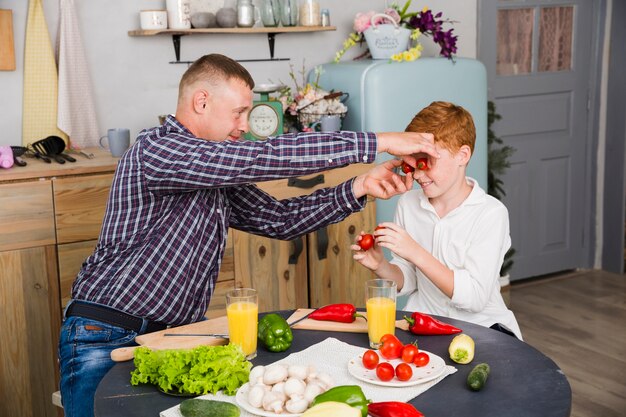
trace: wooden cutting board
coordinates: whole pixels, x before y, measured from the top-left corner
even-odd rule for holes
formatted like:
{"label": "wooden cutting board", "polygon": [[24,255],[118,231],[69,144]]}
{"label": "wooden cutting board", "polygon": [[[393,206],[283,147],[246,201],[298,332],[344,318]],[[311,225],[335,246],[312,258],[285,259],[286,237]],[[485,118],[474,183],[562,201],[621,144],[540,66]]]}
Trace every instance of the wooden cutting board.
{"label": "wooden cutting board", "polygon": [[[322,321],[310,319],[305,319],[292,327],[295,329],[344,332],[367,333],[367,323],[363,318],[357,317],[355,321],[351,323],[343,323],[327,321]],[[301,318],[315,310],[313,309],[298,309],[288,318],[287,322],[291,323]],[[404,330],[408,330],[408,322],[405,320],[396,320],[396,328]],[[367,316],[366,312],[360,312],[360,314]]]}
{"label": "wooden cutting board", "polygon": [[12,10],[0,9],[0,70],[12,71],[15,70],[15,61],[14,42],[12,18]]}
{"label": "wooden cutting board", "polygon": [[[226,315],[217,318],[146,334],[140,335],[135,338],[135,342],[142,346],[148,347],[155,350],[172,349],[188,349],[203,345],[222,345],[228,343],[228,339],[205,336],[165,336],[165,334],[206,334],[210,333],[223,334],[228,334],[228,324]],[[117,362],[125,361],[133,359],[134,355],[134,350],[138,347],[129,347],[116,349],[111,352],[111,359]]]}

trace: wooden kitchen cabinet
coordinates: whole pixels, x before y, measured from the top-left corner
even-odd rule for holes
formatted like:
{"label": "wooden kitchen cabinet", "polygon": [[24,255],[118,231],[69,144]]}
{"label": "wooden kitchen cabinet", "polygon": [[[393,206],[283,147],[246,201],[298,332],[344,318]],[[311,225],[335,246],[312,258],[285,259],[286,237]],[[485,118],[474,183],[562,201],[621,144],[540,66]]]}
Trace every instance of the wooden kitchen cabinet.
{"label": "wooden kitchen cabinet", "polygon": [[63,413],[51,403],[51,394],[58,390],[57,347],[63,307],[69,299],[71,285],[84,259],[93,251],[99,231],[112,178],[118,160],[104,150],[92,149],[97,158],[91,160],[79,159],[77,163],[47,164],[37,160],[28,160],[28,167],[16,167],[9,170],[0,170],[0,325],[6,335],[0,339],[0,417],[22,417],[57,416]]}
{"label": "wooden kitchen cabinet", "polygon": [[[376,224],[375,202],[369,202],[364,211],[353,214],[341,222],[291,241],[280,241],[261,237],[238,231],[233,231],[234,243],[235,285],[239,287],[251,287],[259,290],[259,311],[290,309],[301,307],[316,307],[335,302],[349,302],[359,306],[364,306],[364,282],[374,277],[372,273],[353,260],[350,245],[361,230],[370,231],[374,229]],[[310,193],[320,188],[333,186],[369,170],[370,166],[358,164],[301,178],[300,180],[308,180],[310,187],[305,189],[294,187],[294,181],[288,179],[259,183],[259,187],[279,199],[287,198]]]}

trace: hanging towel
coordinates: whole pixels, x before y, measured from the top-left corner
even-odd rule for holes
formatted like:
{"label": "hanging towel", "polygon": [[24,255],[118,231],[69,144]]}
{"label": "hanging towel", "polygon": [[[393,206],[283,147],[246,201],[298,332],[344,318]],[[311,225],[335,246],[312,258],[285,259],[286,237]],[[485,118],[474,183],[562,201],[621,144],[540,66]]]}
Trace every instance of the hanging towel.
{"label": "hanging towel", "polygon": [[58,127],[68,134],[71,148],[79,149],[98,145],[99,134],[90,76],[79,29],[74,0],[60,0],[59,7],[59,23],[57,40],[58,54],[59,83],[58,98]]}
{"label": "hanging towel", "polygon": [[30,0],[28,13],[25,46],[24,69],[23,124],[22,141],[24,145],[51,135],[57,135],[67,140],[66,136],[57,126],[57,70],[52,46],[42,6],[41,0]]}

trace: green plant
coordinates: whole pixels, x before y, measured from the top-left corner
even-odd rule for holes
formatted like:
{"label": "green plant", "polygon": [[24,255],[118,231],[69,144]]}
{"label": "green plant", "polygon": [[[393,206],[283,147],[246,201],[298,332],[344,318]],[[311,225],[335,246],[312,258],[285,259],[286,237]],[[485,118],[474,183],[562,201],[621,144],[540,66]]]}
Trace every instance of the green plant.
{"label": "green plant", "polygon": [[[497,112],[494,102],[488,100],[488,129],[487,133],[488,147],[488,194],[500,200],[506,195],[501,177],[504,173],[506,169],[510,168],[510,164],[509,159],[516,149],[508,145],[504,145],[503,140],[497,136],[493,130],[493,123],[502,118]],[[512,258],[516,251],[514,248],[510,248],[505,255],[503,263],[500,270],[500,276],[504,276],[509,272],[512,267],[514,262]]]}

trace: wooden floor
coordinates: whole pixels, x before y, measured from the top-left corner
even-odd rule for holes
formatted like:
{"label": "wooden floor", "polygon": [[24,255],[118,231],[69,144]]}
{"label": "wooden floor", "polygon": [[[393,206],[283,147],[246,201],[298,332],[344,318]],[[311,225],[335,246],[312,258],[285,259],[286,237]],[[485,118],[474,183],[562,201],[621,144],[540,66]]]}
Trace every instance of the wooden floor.
{"label": "wooden floor", "polygon": [[528,282],[513,283],[510,288],[509,306],[517,318],[525,341],[552,359],[562,370],[570,382],[573,399],[571,417],[626,417],[626,276],[602,271],[577,271],[561,275]]}

